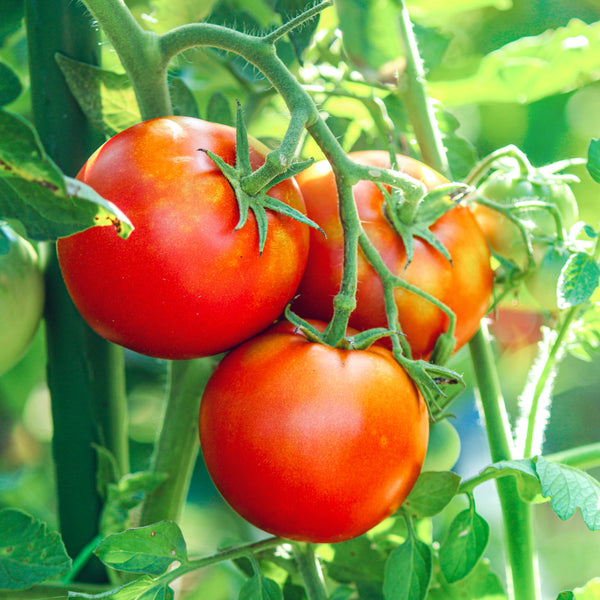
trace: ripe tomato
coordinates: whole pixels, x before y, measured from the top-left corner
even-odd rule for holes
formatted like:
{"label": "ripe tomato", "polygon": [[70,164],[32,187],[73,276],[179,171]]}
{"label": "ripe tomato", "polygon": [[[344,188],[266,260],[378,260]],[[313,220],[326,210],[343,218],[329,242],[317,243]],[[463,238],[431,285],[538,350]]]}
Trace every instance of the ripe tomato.
{"label": "ripe tomato", "polygon": [[[512,171],[494,171],[478,188],[477,194],[502,206],[511,206],[520,201],[534,200],[554,204],[561,215],[564,227],[568,229],[578,220],[578,207],[574,194],[566,182],[544,183],[529,179],[516,168]],[[475,202],[472,207],[474,215],[485,234],[493,250],[505,258],[511,260],[521,267],[525,267],[526,253],[522,238],[516,225],[496,210]],[[535,237],[552,238],[556,236],[556,227],[554,219],[548,211],[542,209],[530,208],[517,211],[515,215],[527,223],[531,232]]]}
{"label": "ripe tomato", "polygon": [[[112,341],[143,354],[170,359],[184,359],[215,354],[228,349],[263,330],[277,318],[296,291],[308,254],[308,226],[268,210],[268,233],[264,250],[260,256],[257,226],[252,211],[243,227],[235,231],[240,214],[232,188],[217,166],[200,149],[209,149],[231,165],[235,160],[235,129],[187,117],[164,117],[140,123],[116,135],[95,152],[77,176],[126,213],[136,228],[127,240],[121,239],[111,227],[95,227],[58,241],[58,251],[61,268],[71,296],[82,315],[99,334]],[[296,183],[290,179],[275,185],[268,194],[303,212],[304,204]],[[265,148],[251,140],[251,162],[254,169],[264,162]]]}
{"label": "ripe tomato", "polygon": [[278,324],[232,351],[218,366],[208,383],[201,402],[199,421],[201,447],[208,470],[217,488],[230,506],[251,523],[268,532],[290,539],[314,542],[339,542],[362,534],[393,513],[402,503],[412,488],[420,472],[426,452],[428,436],[428,414],[426,406],[415,385],[387,348],[375,344],[366,350],[343,350],[311,342],[287,322]]}
{"label": "ripe tomato", "polygon": [[[429,293],[450,307],[456,315],[455,350],[465,344],[474,334],[487,310],[492,290],[493,276],[488,245],[469,208],[457,205],[434,223],[430,229],[451,254],[452,264],[430,245],[419,238],[415,239],[414,257],[408,268],[403,242],[384,216],[382,209],[383,195],[374,183],[362,180],[354,189],[354,198],[365,231],[390,270],[397,276]],[[333,174],[328,162],[319,162],[300,174],[297,179],[305,200],[309,217],[322,227],[327,236],[311,234],[311,244],[307,268],[298,290],[299,295],[293,309],[304,317],[329,320],[333,312],[332,301],[339,288],[342,272],[343,244],[342,229],[337,210],[337,192]],[[415,358],[429,357],[438,335],[447,329],[448,323],[446,315],[427,301],[399,287],[395,292],[400,324],[408,340]],[[359,251],[357,306],[350,319],[350,325],[360,330],[387,325],[381,279]],[[422,182],[430,189],[447,182],[443,177],[414,159],[398,155],[398,168]],[[353,160],[366,165],[389,167],[388,153],[380,151],[351,153]]]}
{"label": "ripe tomato", "polygon": [[43,277],[39,264],[38,256],[31,244],[16,234],[9,226],[0,223],[0,375],[9,370],[24,355],[38,328],[42,316],[45,292]]}

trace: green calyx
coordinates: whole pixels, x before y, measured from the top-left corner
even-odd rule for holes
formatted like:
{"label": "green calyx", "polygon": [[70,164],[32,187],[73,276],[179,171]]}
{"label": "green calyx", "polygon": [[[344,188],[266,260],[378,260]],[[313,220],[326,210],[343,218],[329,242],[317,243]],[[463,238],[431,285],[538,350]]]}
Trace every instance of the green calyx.
{"label": "green calyx", "polygon": [[421,199],[416,202],[408,201],[400,189],[393,189],[389,191],[380,186],[384,199],[383,211],[386,218],[403,241],[407,257],[407,267],[412,260],[414,253],[414,238],[420,238],[429,244],[444,256],[448,261],[452,262],[451,256],[445,247],[429,229],[438,219],[455,206],[466,195],[469,188],[465,185],[453,183],[437,187],[429,192]]}
{"label": "green calyx", "polygon": [[252,188],[256,187],[255,180],[248,180],[253,173],[250,161],[249,146],[247,133],[242,116],[241,106],[238,104],[236,124],[236,154],[235,165],[228,164],[219,156],[208,150],[199,149],[205,152],[219,168],[232,187],[238,204],[240,217],[235,230],[241,229],[246,223],[249,210],[253,212],[257,223],[259,238],[259,253],[262,254],[267,239],[268,227],[267,209],[289,217],[316,229],[322,231],[318,225],[304,214],[285,203],[268,195],[266,191],[278,183],[299,173],[312,164],[312,160],[291,163],[283,172],[262,183],[258,191],[248,191],[245,183],[249,181],[253,183]]}

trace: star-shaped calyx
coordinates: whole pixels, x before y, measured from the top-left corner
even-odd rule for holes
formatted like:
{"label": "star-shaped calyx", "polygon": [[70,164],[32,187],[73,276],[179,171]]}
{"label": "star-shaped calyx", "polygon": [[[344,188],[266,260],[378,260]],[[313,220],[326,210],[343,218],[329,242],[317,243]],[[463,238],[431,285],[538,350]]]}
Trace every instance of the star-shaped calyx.
{"label": "star-shaped calyx", "polygon": [[241,108],[238,104],[236,124],[236,156],[234,165],[230,165],[219,156],[208,150],[201,149],[214,161],[230,184],[234,192],[239,208],[239,220],[235,228],[237,231],[245,225],[250,209],[254,214],[258,228],[259,240],[259,254],[263,252],[268,232],[268,222],[266,210],[270,210],[289,217],[316,229],[322,231],[319,226],[305,215],[282,201],[267,195],[267,190],[282,181],[298,174],[312,164],[312,160],[293,162],[288,166],[284,165],[286,160],[283,155],[273,161],[273,152],[267,158],[268,164],[263,165],[260,169],[265,169],[266,183],[257,191],[247,191],[247,184],[249,176],[253,174],[251,165],[247,132],[243,121]]}

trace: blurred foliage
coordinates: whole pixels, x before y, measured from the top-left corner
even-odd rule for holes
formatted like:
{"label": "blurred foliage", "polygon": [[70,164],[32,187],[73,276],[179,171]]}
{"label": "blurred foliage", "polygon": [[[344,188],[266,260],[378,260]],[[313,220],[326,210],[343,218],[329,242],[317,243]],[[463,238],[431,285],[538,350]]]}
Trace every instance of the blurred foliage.
{"label": "blurred foliage", "polygon": [[[600,135],[600,21],[600,2],[594,0],[414,0],[409,3],[435,98],[449,105],[438,109],[455,176],[465,176],[476,158],[509,143],[518,145],[536,166],[586,154],[590,139]],[[281,56],[312,95],[346,150],[387,147],[389,135],[404,153],[419,154],[412,130],[393,84],[404,67],[392,3],[336,0],[336,6],[322,15],[312,44],[310,25],[279,45]],[[56,524],[51,455],[51,425],[49,399],[45,384],[43,328],[24,359],[0,379],[0,506],[19,506],[51,524]],[[283,136],[288,122],[287,111],[268,83],[240,58],[210,50],[193,50],[178,57],[171,69],[171,89],[178,111],[229,124],[237,99],[242,102],[250,133],[272,146]],[[589,364],[568,356],[556,382],[556,400],[550,418],[544,450],[550,452],[598,440],[600,365],[596,357]],[[201,19],[236,25],[252,32],[275,27],[283,21],[276,1],[246,0],[131,0],[127,3],[142,26],[158,32]],[[153,440],[160,423],[166,381],[164,362],[127,354],[132,466],[142,470],[147,464]],[[553,552],[550,542],[556,534],[557,517],[543,508],[538,514],[542,569],[549,587],[573,588],[597,575],[600,542],[575,521],[559,526],[573,552]],[[182,527],[199,553],[223,544],[253,538],[256,532],[224,506],[198,462]],[[61,61],[75,92],[93,80],[102,83],[104,106],[83,107],[96,115],[95,121],[107,136],[126,126],[137,114],[130,87],[108,42],[103,44],[102,70]],[[0,0],[0,95],[9,110],[27,118],[30,114],[22,2]],[[487,452],[475,414],[472,390],[467,390],[453,410],[463,445],[456,471],[469,475],[485,464]],[[497,340],[501,378],[513,418],[517,411],[518,397],[535,354],[535,336],[517,346]],[[219,566],[195,575],[202,578],[202,596],[217,600],[233,597],[243,580],[232,566]],[[582,180],[573,186],[585,222],[600,223],[598,188],[581,165],[570,170]],[[453,358],[453,369],[469,371],[464,350]],[[303,154],[320,158],[320,150],[307,138]],[[560,579],[562,574],[578,573],[578,581]],[[532,310],[536,323],[548,317]],[[196,590],[197,582],[183,581],[183,586]],[[185,598],[201,598],[193,591]],[[499,557],[492,546],[490,558]],[[438,522],[441,531],[450,524]]]}

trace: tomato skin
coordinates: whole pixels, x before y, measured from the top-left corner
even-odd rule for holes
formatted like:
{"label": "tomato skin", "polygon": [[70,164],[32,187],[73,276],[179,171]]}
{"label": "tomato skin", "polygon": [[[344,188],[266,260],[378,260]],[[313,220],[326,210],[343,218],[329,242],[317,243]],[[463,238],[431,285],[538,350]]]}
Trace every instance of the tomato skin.
{"label": "tomato skin", "polygon": [[37,254],[32,245],[18,235],[8,226],[0,223],[0,233],[4,243],[8,243],[8,252],[0,255],[0,376],[14,366],[27,350],[39,326],[43,312],[45,292],[43,277]]}
{"label": "tomato skin", "polygon": [[311,342],[287,323],[280,323],[234,350],[220,363],[207,385],[201,403],[199,423],[202,452],[209,472],[217,488],[232,508],[254,525],[273,534],[290,539],[313,542],[340,542],[362,534],[393,513],[405,499],[417,479],[425,456],[428,437],[428,413],[425,403],[411,380],[386,347],[375,345],[367,350],[343,350]]}
{"label": "tomato skin", "polygon": [[[239,211],[232,188],[217,166],[200,149],[209,149],[232,165],[235,160],[235,129],[187,117],[164,117],[140,123],[114,136],[92,155],[78,177],[125,212],[136,228],[127,240],[120,239],[112,227],[95,227],[58,241],[58,254],[63,275],[72,298],[85,319],[103,337],[138,352],[161,358],[184,359],[215,354],[233,347],[269,326],[280,314],[296,290],[306,262],[308,250],[308,227],[290,218],[268,211],[268,230],[265,248],[260,256],[255,216],[250,211],[246,224],[238,230]],[[304,203],[295,181],[287,180],[273,187],[268,193],[304,213]],[[251,162],[254,169],[264,162],[265,149],[251,140]]]}
{"label": "tomato skin", "polygon": [[[430,245],[416,237],[412,263],[406,268],[406,254],[402,240],[382,214],[383,195],[373,182],[361,181],[353,190],[359,215],[366,233],[388,267],[395,275],[429,293],[450,307],[456,313],[455,350],[465,344],[477,330],[480,320],[487,311],[492,290],[493,278],[488,245],[469,208],[462,206],[453,208],[432,225],[431,230],[447,249],[453,259],[453,265]],[[308,264],[298,290],[299,296],[292,307],[303,317],[329,321],[333,312],[332,300],[339,289],[342,273],[343,249],[342,229],[337,210],[337,190],[329,163],[321,162],[304,171],[297,178],[305,200],[309,217],[322,227],[327,236],[312,233]],[[410,344],[414,358],[429,358],[439,334],[447,330],[447,317],[429,302],[397,287],[395,294],[400,324]],[[381,280],[359,249],[357,307],[350,317],[350,326],[360,330],[387,325]],[[447,182],[445,178],[416,160],[398,155],[398,168],[424,183],[429,190]],[[388,153],[380,151],[367,151],[349,154],[357,162],[373,166],[389,167]]]}

